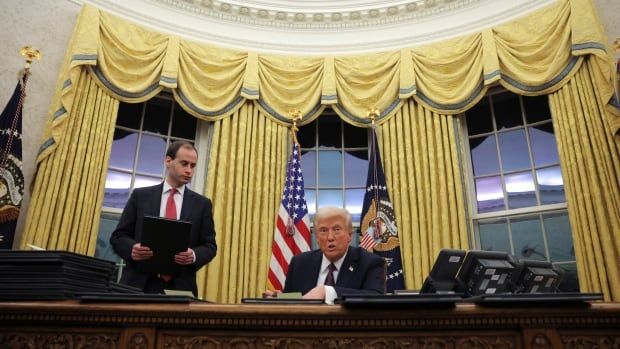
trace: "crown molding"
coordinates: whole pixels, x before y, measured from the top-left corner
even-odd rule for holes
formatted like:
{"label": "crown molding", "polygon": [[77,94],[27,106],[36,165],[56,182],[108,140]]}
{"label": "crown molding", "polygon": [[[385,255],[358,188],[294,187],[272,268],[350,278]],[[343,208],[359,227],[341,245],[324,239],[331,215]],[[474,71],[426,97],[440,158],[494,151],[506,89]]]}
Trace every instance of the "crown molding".
{"label": "crown molding", "polygon": [[392,0],[342,0],[338,1],[316,0],[253,0],[247,1],[227,0],[82,0],[87,3],[141,25],[196,41],[242,50],[250,50],[265,53],[302,55],[351,54],[393,50],[405,47],[417,46],[466,34],[508,21],[550,4],[558,0],[416,0],[412,1]]}

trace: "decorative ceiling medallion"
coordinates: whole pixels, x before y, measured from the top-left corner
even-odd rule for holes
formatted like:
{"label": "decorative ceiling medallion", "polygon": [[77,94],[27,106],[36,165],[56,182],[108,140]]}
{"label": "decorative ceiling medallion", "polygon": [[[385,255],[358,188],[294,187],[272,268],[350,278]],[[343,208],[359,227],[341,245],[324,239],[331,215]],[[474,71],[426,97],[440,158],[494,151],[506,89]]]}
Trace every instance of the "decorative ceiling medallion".
{"label": "decorative ceiling medallion", "polygon": [[[318,29],[322,30],[366,27],[410,21],[440,14],[473,5],[486,0],[418,0],[408,1],[390,0],[378,1],[374,0],[366,1],[322,1],[298,0],[280,1],[276,0],[268,1],[174,0],[150,0],[173,8],[214,18],[235,22],[249,23],[247,17],[251,17],[250,24],[267,27],[273,26],[280,28],[283,23],[272,21],[275,19],[288,22],[288,29]],[[233,14],[238,12],[239,16]]]}
{"label": "decorative ceiling medallion", "polygon": [[187,39],[235,49],[265,53],[304,55],[338,55],[397,50],[406,47],[414,47],[471,33],[514,19],[560,0],[348,0],[130,0],[71,0],[90,4],[110,13],[155,30],[176,35]]}

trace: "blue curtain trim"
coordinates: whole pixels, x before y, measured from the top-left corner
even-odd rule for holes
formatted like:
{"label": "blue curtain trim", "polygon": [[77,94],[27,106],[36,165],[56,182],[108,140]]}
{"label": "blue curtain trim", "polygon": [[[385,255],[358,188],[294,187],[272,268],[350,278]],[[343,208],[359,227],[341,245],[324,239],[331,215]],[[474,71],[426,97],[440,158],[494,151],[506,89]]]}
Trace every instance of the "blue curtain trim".
{"label": "blue curtain trim", "polygon": [[63,90],[71,86],[72,84],[71,80],[69,79],[68,79],[64,81],[63,84],[62,88]]}
{"label": "blue curtain trim", "polygon": [[588,49],[596,49],[604,51],[606,51],[606,49],[604,45],[600,43],[596,42],[586,42],[588,43],[575,44],[571,46],[571,51],[576,51]]}
{"label": "blue curtain trim", "polygon": [[63,105],[61,108],[60,108],[54,113],[53,118],[54,119],[56,119],[67,112],[67,111]]}
{"label": "blue curtain trim", "polygon": [[259,91],[257,90],[252,90],[245,87],[242,87],[241,92],[247,95],[252,96],[257,96],[259,95]]}
{"label": "blue curtain trim", "polygon": [[55,144],[55,140],[52,138],[50,138],[44,142],[41,146],[38,152],[37,157],[41,154],[48,148],[54,144]]}
{"label": "blue curtain trim", "polygon": [[401,88],[399,89],[399,93],[400,95],[407,94],[411,93],[416,91],[416,85],[412,85],[411,87],[405,88]]}
{"label": "blue curtain trim", "polygon": [[95,74],[100,81],[110,90],[116,94],[123,97],[130,98],[139,98],[147,95],[151,93],[159,87],[159,83],[155,83],[150,86],[143,91],[137,92],[131,92],[125,91],[117,87],[110,82],[104,75],[97,66],[92,67],[92,69]]}
{"label": "blue curtain trim", "polygon": [[176,84],[177,82],[177,78],[162,76],[160,77],[160,81],[162,81],[166,83],[172,84]]}
{"label": "blue curtain trim", "polygon": [[484,81],[480,81],[480,83],[476,87],[471,95],[465,100],[461,102],[453,104],[443,104],[437,103],[433,101],[426,96],[422,93],[424,92],[418,91],[416,95],[421,100],[433,108],[443,110],[458,110],[463,108],[468,105],[480,94],[484,87]]}
{"label": "blue curtain trim", "polygon": [[496,70],[492,72],[483,76],[485,82],[495,77],[496,76],[501,74],[500,70]]}
{"label": "blue curtain trim", "polygon": [[322,95],[321,98],[321,100],[329,100],[327,101],[335,100],[337,99],[337,95]]}
{"label": "blue curtain trim", "polygon": [[95,54],[91,55],[81,54],[77,54],[72,56],[72,61],[89,61],[93,60],[96,61],[97,59],[97,55]]}
{"label": "blue curtain trim", "polygon": [[[348,118],[358,123],[363,124],[367,124],[369,125],[373,122],[367,118],[361,118],[354,115],[340,105],[335,105],[341,113]],[[383,119],[393,111],[400,103],[400,99],[397,99],[391,103],[385,110],[381,111],[379,117],[375,121],[377,122]]]}
{"label": "blue curtain trim", "polygon": [[214,117],[222,115],[232,110],[236,106],[244,100],[244,98],[238,95],[232,102],[227,105],[222,109],[217,111],[209,111],[198,107],[189,101],[189,100],[183,93],[180,89],[175,89],[176,93],[186,106],[187,106],[193,111],[201,115],[208,117]]}
{"label": "blue curtain trim", "polygon": [[[261,107],[270,115],[278,120],[287,124],[291,124],[291,119],[278,113],[261,99],[259,99],[258,102]],[[307,120],[311,117],[316,114],[321,107],[321,103],[317,103],[306,115],[302,116],[302,120],[298,123],[302,123]]]}
{"label": "blue curtain trim", "polygon": [[575,66],[580,57],[572,56],[568,64],[562,70],[559,74],[549,81],[538,86],[532,86],[526,85],[506,75],[502,74],[501,79],[505,81],[511,85],[521,90],[528,92],[536,92],[544,90],[554,86],[567,76],[570,72]]}

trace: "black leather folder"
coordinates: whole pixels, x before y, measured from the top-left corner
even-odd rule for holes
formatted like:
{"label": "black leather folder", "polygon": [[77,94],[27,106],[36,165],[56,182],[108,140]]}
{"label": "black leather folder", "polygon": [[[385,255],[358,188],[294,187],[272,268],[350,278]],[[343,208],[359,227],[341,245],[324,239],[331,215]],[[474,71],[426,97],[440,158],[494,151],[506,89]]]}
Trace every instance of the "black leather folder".
{"label": "black leather folder", "polygon": [[167,274],[172,275],[178,275],[184,266],[174,263],[174,255],[180,252],[186,251],[189,246],[189,240],[192,223],[179,220],[173,220],[160,217],[150,216],[143,216],[143,226],[141,244],[150,247],[153,252],[153,257],[138,263],[138,268],[143,272]]}

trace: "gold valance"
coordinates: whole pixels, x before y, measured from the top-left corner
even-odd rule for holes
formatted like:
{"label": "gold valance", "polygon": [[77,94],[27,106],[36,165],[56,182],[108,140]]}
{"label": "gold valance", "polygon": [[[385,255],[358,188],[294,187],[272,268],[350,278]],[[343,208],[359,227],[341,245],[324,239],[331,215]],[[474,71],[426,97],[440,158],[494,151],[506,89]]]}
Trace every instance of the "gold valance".
{"label": "gold valance", "polygon": [[[614,69],[604,32],[590,0],[559,0],[554,4],[511,22],[453,39],[419,47],[354,56],[297,57],[244,52],[188,41],[172,35],[160,33],[131,23],[87,5],[83,7],[68,49],[66,61],[62,72],[63,86],[53,105],[53,114],[38,158],[39,162],[52,152],[63,133],[63,123],[70,111],[75,92],[73,86],[81,65],[89,65],[91,73],[102,88],[119,100],[134,103],[149,99],[165,88],[169,88],[183,108],[196,117],[213,121],[229,116],[249,100],[257,100],[259,108],[266,115],[283,124],[290,124],[289,110],[294,107],[303,113],[302,125],[318,117],[326,105],[331,105],[344,121],[359,126],[366,126],[370,123],[367,112],[370,107],[380,110],[379,124],[384,122],[398,111],[406,99],[411,98],[435,112],[449,115],[461,113],[475,104],[492,84],[498,83],[516,93],[528,95],[547,94],[560,88],[580,66],[584,55],[594,55],[596,68],[594,79],[606,104],[611,100],[613,93]],[[620,128],[620,113],[608,104],[606,114],[615,135]]]}

